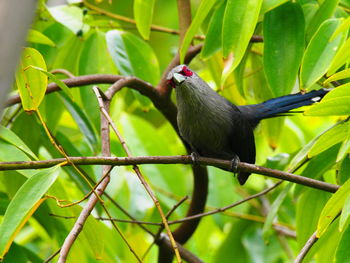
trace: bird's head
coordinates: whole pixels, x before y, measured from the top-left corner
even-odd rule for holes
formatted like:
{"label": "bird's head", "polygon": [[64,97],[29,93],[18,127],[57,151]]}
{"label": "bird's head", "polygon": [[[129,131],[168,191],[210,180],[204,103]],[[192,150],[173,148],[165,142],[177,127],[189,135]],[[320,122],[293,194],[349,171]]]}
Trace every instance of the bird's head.
{"label": "bird's head", "polygon": [[168,84],[174,88],[178,87],[179,86],[183,83],[187,81],[192,79],[192,78],[196,77],[195,73],[185,65],[179,65],[174,68],[168,73],[167,78]]}

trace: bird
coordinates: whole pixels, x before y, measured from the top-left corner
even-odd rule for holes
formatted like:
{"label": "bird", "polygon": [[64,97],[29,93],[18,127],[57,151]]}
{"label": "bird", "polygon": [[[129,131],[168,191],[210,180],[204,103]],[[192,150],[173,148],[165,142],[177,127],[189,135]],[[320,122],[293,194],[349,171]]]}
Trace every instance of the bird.
{"label": "bird", "polygon": [[[231,171],[235,171],[239,161],[255,164],[256,152],[254,134],[254,130],[261,120],[268,118],[280,116],[281,114],[290,112],[293,109],[312,104],[319,101],[330,90],[324,89],[315,90],[305,93],[297,93],[274,98],[258,104],[237,106],[216,92],[200,77],[186,65],[178,65],[169,71],[166,78],[169,85],[175,89],[177,109],[177,122],[180,135],[185,142],[189,145],[192,152],[191,156],[195,163],[196,157],[200,156],[223,159],[232,161]],[[240,185],[244,185],[251,173],[239,171],[237,178]]]}

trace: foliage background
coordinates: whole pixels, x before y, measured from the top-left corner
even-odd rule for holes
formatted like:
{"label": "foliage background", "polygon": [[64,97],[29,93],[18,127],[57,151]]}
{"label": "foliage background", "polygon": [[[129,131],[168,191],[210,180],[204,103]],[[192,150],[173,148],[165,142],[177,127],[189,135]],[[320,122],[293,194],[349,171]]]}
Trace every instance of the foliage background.
{"label": "foliage background", "polygon": [[[350,1],[344,0],[303,1],[263,0],[191,1],[192,23],[186,35],[184,30],[178,31],[178,20],[177,1],[144,1],[72,1],[60,6],[47,6],[45,1],[40,1],[28,40],[28,46],[38,51],[44,59],[47,70],[64,69],[77,76],[91,74],[114,74],[135,76],[156,86],[169,63],[179,50],[182,58],[190,44],[204,46],[189,66],[231,102],[241,105],[261,102],[276,96],[326,87],[341,86],[321,103],[308,109],[305,117],[302,113],[295,116],[264,120],[256,130],[257,164],[275,169],[294,171],[298,174],[335,184],[344,185],[345,190],[334,196],[327,192],[285,182],[271,193],[243,204],[228,211],[203,218],[198,228],[184,247],[206,262],[288,262],[295,258],[310,236],[317,230],[320,238],[308,254],[304,262],[348,262],[350,257],[345,250],[350,233],[347,222],[350,206],[348,186],[349,170],[349,125],[346,117],[350,111],[348,78],[350,74],[347,68],[350,57],[350,42],[348,37]],[[90,86],[71,89],[71,96],[59,91],[45,96],[38,107],[49,129],[70,156],[101,156],[100,113],[96,98]],[[187,154],[185,148],[171,125],[146,97],[130,89],[125,88],[117,94],[111,105],[111,115],[124,137],[134,156],[167,155]],[[75,221],[54,216],[78,216],[84,203],[66,209],[59,208],[54,200],[46,199],[17,234],[4,262],[42,262],[60,247]],[[2,124],[10,134],[2,131],[0,141],[0,160],[4,162],[57,158],[61,156],[54,148],[35,114],[28,114],[18,104],[7,108],[2,119]],[[68,262],[134,262],[135,258],[109,223],[90,218],[69,255]],[[115,167],[112,172],[112,180],[106,191],[113,199],[137,219],[143,221],[160,222],[160,218],[152,202],[129,167]],[[183,197],[192,193],[192,172],[188,165],[143,165],[142,170],[166,212]],[[237,201],[273,185],[274,179],[253,174],[247,184],[242,188],[231,174],[209,166],[209,189],[207,209],[219,208]],[[90,190],[73,168],[60,168],[48,193],[60,199],[75,201],[80,199]],[[23,183],[37,172],[32,170],[0,171],[0,215],[4,215],[8,206]],[[153,242],[152,238],[135,224],[117,223],[137,254],[142,255]],[[123,148],[112,133],[111,146],[113,156],[124,156]],[[114,218],[128,219],[111,201],[104,203]],[[84,166],[83,170],[97,181],[101,172],[100,166]],[[171,219],[178,219],[185,216],[188,204],[184,203],[174,212]],[[143,262],[157,262],[157,246],[153,246]],[[96,217],[106,215],[98,205],[92,215]],[[343,208],[342,216],[330,225],[329,218],[335,219]],[[60,79],[68,78],[60,71],[56,76]],[[46,88],[46,76],[40,83]],[[110,85],[98,85],[103,91]],[[156,232],[158,228],[151,225],[150,230]],[[164,28],[173,29],[176,33],[170,33]],[[0,245],[7,244],[8,240],[1,240]],[[254,41],[251,35],[260,36]]]}

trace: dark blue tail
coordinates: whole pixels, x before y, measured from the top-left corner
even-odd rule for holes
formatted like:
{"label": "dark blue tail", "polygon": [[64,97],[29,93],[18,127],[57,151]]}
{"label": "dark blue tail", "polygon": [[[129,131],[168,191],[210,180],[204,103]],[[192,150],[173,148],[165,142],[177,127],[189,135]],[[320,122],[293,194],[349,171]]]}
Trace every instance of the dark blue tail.
{"label": "dark blue tail", "polygon": [[310,92],[304,94],[300,93],[288,95],[268,100],[262,103],[244,106],[238,106],[239,110],[247,117],[253,121],[259,122],[262,119],[268,118],[280,115],[283,113],[286,113],[293,109],[309,105],[321,100],[322,97],[330,90],[324,89],[314,90]]}

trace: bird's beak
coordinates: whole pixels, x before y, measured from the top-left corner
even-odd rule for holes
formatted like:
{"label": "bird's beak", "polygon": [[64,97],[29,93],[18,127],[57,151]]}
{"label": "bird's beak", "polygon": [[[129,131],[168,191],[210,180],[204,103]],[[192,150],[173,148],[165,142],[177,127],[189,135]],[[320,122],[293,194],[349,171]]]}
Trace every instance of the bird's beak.
{"label": "bird's beak", "polygon": [[186,80],[186,77],[180,74],[176,73],[174,73],[173,76],[173,78],[172,78],[174,82],[176,85],[180,85],[182,82]]}

